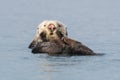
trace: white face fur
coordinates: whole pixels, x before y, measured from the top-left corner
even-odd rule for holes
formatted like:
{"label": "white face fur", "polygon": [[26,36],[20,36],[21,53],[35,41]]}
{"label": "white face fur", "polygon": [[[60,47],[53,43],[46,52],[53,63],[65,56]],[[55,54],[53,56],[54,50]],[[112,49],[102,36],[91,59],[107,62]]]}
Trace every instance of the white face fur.
{"label": "white face fur", "polygon": [[48,20],[44,21],[38,26],[37,35],[38,37],[43,31],[47,33],[47,38],[50,37],[56,37],[57,35],[56,36],[56,31],[60,31],[63,35],[63,36],[67,37],[67,29],[66,28],[61,22],[57,21],[50,21],[52,20],[48,21],[50,20],[46,21]]}

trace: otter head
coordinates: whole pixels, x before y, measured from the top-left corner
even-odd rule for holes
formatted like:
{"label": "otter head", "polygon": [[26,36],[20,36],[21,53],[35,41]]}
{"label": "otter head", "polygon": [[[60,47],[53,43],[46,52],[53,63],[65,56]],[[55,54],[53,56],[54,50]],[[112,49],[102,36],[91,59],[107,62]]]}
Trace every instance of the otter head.
{"label": "otter head", "polygon": [[43,42],[50,41],[52,39],[60,39],[61,35],[60,37],[57,33],[60,33],[63,37],[67,37],[67,29],[66,28],[61,22],[57,21],[53,21],[49,20],[50,21],[43,21],[38,27],[36,35],[34,39],[29,46],[29,48],[34,48],[32,47],[37,46],[35,45],[39,42]]}

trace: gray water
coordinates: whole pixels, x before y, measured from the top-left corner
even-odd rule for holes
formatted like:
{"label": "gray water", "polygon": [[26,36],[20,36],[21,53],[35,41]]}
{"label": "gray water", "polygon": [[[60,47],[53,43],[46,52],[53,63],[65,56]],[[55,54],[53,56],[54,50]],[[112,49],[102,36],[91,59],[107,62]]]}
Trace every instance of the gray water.
{"label": "gray water", "polygon": [[[0,80],[120,80],[120,0],[0,0]],[[106,55],[102,56],[81,56],[63,57],[59,57],[49,56],[45,54],[38,54],[36,55],[31,53],[31,50],[27,48],[30,42],[31,42],[35,35],[38,24],[44,20],[58,20],[62,22],[67,26],[69,37],[77,40],[81,42],[89,47],[98,53],[103,53]]]}

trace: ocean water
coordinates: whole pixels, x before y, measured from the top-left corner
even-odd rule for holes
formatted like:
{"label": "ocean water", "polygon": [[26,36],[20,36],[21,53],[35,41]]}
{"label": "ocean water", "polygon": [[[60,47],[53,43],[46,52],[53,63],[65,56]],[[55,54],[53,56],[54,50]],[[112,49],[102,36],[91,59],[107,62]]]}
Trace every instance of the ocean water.
{"label": "ocean water", "polygon": [[[120,80],[120,4],[119,6],[120,2],[119,0],[59,0],[61,1],[53,0],[1,0],[0,3],[0,80]],[[61,57],[49,56],[46,54],[32,54],[30,49],[28,49],[28,46],[33,39],[36,32],[37,27],[39,23],[43,21],[44,20],[58,20],[65,24],[67,26],[68,32],[69,37],[79,41],[86,45],[96,52],[99,53],[103,53],[106,55],[100,56],[81,56]]]}

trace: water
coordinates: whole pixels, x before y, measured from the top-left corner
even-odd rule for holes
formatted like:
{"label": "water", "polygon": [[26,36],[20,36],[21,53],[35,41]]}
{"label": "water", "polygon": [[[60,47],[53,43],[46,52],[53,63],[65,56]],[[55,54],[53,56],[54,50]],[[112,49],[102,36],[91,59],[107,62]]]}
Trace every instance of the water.
{"label": "water", "polygon": [[[120,44],[120,36],[119,38],[120,30],[120,1],[118,0],[62,0],[59,1],[55,0],[2,0],[0,2],[0,59],[0,80],[119,80],[120,78],[120,48],[119,50]],[[30,50],[27,47],[34,37],[37,26],[41,21],[46,20],[46,19],[53,20],[59,20],[63,22],[68,28],[69,37],[70,37],[77,40],[82,42],[83,43],[88,46],[96,52],[101,53],[105,53],[105,55],[103,56],[81,56],[63,57],[59,57],[49,56],[45,54],[38,55],[32,54]]]}

